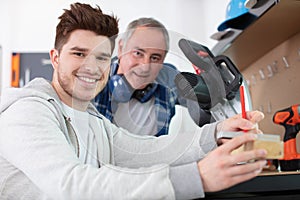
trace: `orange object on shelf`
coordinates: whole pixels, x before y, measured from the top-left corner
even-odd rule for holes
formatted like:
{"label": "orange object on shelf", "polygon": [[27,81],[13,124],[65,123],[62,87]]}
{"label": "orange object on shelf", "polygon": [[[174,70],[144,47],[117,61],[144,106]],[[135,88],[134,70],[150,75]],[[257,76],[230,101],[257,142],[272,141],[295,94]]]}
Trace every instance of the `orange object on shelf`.
{"label": "orange object on shelf", "polygon": [[13,53],[12,56],[11,71],[12,69],[11,82],[11,86],[14,87],[19,87],[20,70],[20,53]]}

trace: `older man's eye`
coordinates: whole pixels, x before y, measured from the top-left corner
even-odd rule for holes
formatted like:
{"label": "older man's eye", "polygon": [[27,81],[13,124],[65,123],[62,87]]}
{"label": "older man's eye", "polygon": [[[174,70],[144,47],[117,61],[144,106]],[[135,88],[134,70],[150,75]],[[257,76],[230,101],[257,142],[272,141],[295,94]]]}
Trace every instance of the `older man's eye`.
{"label": "older man's eye", "polygon": [[161,57],[159,56],[152,56],[151,59],[152,62],[159,62],[161,59]]}
{"label": "older man's eye", "polygon": [[139,57],[143,56],[143,53],[140,51],[135,50],[135,51],[132,52],[134,56]]}
{"label": "older man's eye", "polygon": [[110,57],[104,56],[100,56],[96,58],[98,59],[97,60],[105,62],[110,60]]}

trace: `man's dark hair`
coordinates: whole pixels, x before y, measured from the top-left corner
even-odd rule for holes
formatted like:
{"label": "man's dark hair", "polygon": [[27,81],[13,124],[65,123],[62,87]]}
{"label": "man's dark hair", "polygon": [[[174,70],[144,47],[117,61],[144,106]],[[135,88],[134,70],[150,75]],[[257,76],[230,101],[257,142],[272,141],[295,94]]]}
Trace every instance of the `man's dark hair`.
{"label": "man's dark hair", "polygon": [[119,31],[118,26],[118,19],[114,16],[107,15],[103,13],[99,6],[95,8],[91,7],[89,4],[75,3],[71,5],[70,10],[64,9],[64,13],[59,17],[60,21],[56,28],[55,48],[60,52],[63,45],[67,42],[72,31],[79,29],[92,31],[99,35],[107,36],[109,39],[110,37],[112,53],[115,46],[115,39]]}

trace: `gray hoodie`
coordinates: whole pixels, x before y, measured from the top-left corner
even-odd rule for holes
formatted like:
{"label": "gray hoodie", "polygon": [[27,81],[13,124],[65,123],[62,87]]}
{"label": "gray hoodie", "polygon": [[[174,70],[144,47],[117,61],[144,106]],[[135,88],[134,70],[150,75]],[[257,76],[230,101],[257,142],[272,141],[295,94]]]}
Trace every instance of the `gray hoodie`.
{"label": "gray hoodie", "polygon": [[50,83],[43,79],[39,78],[32,81],[23,88],[9,88],[3,91],[1,98],[0,117],[0,199],[107,199],[189,199],[204,196],[201,180],[197,166],[197,161],[216,146],[214,135],[216,124],[207,125],[201,128],[196,126],[179,128],[176,132],[169,135],[158,137],[132,135],[125,130],[114,125],[98,113],[91,103],[87,111],[92,115],[98,117],[91,126],[100,133],[95,135],[98,152],[97,156],[101,166],[97,168],[84,163],[78,159],[79,146],[76,133],[68,121],[67,117],[62,108],[62,104]]}

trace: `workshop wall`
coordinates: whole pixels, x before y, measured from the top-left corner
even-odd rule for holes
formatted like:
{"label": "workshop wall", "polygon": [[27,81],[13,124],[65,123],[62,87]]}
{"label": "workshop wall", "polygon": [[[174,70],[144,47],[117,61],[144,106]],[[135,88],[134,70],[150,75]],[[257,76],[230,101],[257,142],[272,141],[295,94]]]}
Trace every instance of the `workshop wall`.
{"label": "workshop wall", "polygon": [[[211,48],[217,41],[210,39],[210,35],[217,31],[217,27],[225,18],[226,7],[229,0],[158,0],[132,0],[128,1],[114,0],[80,0],[77,2],[87,3],[94,5],[99,4],[104,13],[115,14],[119,19],[121,33],[130,21],[143,16],[156,18],[166,25],[167,29],[184,35]],[[0,89],[4,87],[10,86],[11,68],[11,56],[12,52],[31,52],[42,53],[47,52],[53,47],[55,28],[58,21],[57,18],[62,12],[62,8],[69,8],[70,4],[78,1],[75,0],[28,0],[24,1],[20,0],[12,0],[8,1],[1,1],[0,6],[0,22],[1,26],[0,37],[0,45],[2,48],[2,62],[0,65],[2,72],[0,79]]]}
{"label": "workshop wall", "polygon": [[[284,127],[273,123],[272,119],[275,112],[282,109],[286,108],[295,104],[300,104],[300,33],[298,33],[267,53],[258,60],[252,64],[242,72],[245,78],[248,82],[253,105],[253,109],[255,109],[263,111],[265,115],[265,119],[259,124],[264,133],[279,134],[283,137],[284,131]],[[297,149],[300,153],[300,133],[297,136]]]}

